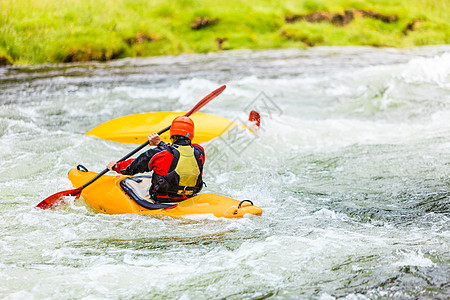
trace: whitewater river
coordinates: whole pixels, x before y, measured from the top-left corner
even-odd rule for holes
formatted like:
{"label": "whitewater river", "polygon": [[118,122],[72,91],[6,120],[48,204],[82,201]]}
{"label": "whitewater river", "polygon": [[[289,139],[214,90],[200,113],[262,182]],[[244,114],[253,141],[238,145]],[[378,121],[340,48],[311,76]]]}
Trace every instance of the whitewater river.
{"label": "whitewater river", "polygon": [[[104,64],[53,65],[19,68],[0,68],[0,258],[0,299],[294,299],[303,298],[326,299],[344,298],[351,299],[446,299],[450,292],[450,45],[402,50],[362,48],[314,48],[309,50],[241,51],[212,54],[120,60]],[[94,212],[82,200],[66,199],[66,203],[53,210],[36,210],[35,205],[51,194],[72,188],[66,172],[80,163],[94,171],[102,171],[109,160],[118,159],[136,147],[83,135],[90,129],[112,118],[142,112],[191,109],[202,97],[223,84],[227,85],[225,92],[201,110],[243,122],[251,109],[259,110],[262,116],[262,128],[257,137],[245,131],[235,136],[228,135],[205,144],[207,155],[206,191],[239,199],[250,199],[264,210],[263,216],[232,220],[194,217],[182,220],[131,215],[105,215]]]}

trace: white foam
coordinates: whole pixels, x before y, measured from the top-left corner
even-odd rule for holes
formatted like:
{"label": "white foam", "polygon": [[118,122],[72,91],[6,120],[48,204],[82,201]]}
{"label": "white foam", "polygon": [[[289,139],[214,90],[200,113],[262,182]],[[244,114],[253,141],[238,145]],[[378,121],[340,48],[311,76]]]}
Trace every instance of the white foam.
{"label": "white foam", "polygon": [[14,292],[9,295],[6,296],[2,299],[9,300],[20,300],[27,299],[31,300],[36,299],[34,295],[32,293],[25,291],[16,291],[18,292]]}
{"label": "white foam", "polygon": [[319,300],[334,300],[337,298],[326,293],[324,293],[320,295]]}
{"label": "white foam", "polygon": [[415,58],[408,62],[403,71],[399,76],[408,82],[420,82],[435,83],[442,87],[450,88],[450,51],[441,55],[435,57],[429,58]]}
{"label": "white foam", "polygon": [[209,214],[192,214],[183,216],[184,219],[199,221],[204,220],[219,220],[219,218],[218,218],[211,213],[207,213]]}
{"label": "white foam", "polygon": [[396,266],[407,266],[428,267],[432,267],[436,265],[431,260],[431,259],[424,257],[424,255],[420,250],[416,252],[407,252],[403,254],[403,258],[399,261],[394,263],[393,265]]}
{"label": "white foam", "polygon": [[313,214],[316,216],[319,216],[332,219],[337,219],[336,213],[333,211],[329,210],[325,208],[323,208]]}

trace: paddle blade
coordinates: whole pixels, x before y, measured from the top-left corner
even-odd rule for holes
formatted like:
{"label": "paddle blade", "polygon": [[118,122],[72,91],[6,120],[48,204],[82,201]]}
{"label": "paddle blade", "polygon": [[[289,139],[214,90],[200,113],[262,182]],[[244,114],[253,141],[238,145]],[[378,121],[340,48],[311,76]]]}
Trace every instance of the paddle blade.
{"label": "paddle blade", "polygon": [[254,123],[258,129],[260,126],[260,120],[261,122],[260,114],[256,111],[252,110],[249,115],[249,121]]}
{"label": "paddle blade", "polygon": [[63,197],[70,196],[75,196],[77,199],[80,195],[83,187],[79,187],[79,188],[71,190],[62,191],[52,195],[48,197],[42,201],[36,206],[37,208],[46,209],[50,208],[62,200]]}
{"label": "paddle blade", "polygon": [[226,85],[224,85],[219,88],[215,90],[206,96],[195,105],[189,112],[185,114],[185,116],[189,116],[198,111],[209,102],[222,93],[223,91],[226,87]]}

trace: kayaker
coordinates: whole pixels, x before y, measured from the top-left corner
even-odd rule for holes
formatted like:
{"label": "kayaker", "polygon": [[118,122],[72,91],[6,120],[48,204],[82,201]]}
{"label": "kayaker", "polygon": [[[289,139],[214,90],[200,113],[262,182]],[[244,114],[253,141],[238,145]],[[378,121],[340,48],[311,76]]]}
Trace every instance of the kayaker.
{"label": "kayaker", "polygon": [[108,169],[124,175],[134,175],[140,173],[153,171],[152,178],[152,184],[150,188],[150,195],[153,200],[160,203],[167,203],[178,202],[191,197],[200,192],[203,186],[202,174],[205,157],[204,148],[197,144],[191,144],[194,134],[194,122],[189,117],[183,116],[179,116],[174,119],[171,125],[170,133],[172,144],[167,144],[162,141],[160,137],[157,133],[153,133],[148,136],[149,145],[155,147],[143,153],[135,159],[129,159],[118,163],[111,161],[107,166]]}

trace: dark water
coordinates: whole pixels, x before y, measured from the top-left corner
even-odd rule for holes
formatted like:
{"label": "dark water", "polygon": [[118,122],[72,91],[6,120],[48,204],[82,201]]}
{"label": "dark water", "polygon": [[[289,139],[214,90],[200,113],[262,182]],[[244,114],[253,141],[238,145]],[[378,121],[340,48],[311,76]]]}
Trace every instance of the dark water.
{"label": "dark water", "polygon": [[[242,51],[213,54],[122,60],[105,64],[56,65],[0,69],[0,174],[0,259],[0,297],[10,299],[55,298],[116,299],[165,298],[188,299],[290,299],[307,298],[330,299],[340,298],[357,299],[446,299],[450,293],[450,175],[450,46],[403,50],[360,48],[317,48],[309,50]],[[33,209],[46,196],[72,187],[65,174],[80,162],[92,170],[101,171],[106,163],[131,151],[135,147],[84,136],[85,132],[99,124],[116,117],[141,112],[171,110],[188,110],[201,98],[222,84],[228,84],[225,92],[202,110],[240,122],[245,119],[250,109],[258,109],[262,115],[262,129],[257,137],[243,131],[237,137],[230,134],[207,143],[207,191],[241,199],[251,199],[264,210],[263,216],[233,220],[193,217],[181,220],[153,218],[133,215],[108,216],[95,213],[81,201],[72,199],[55,211]]]}

